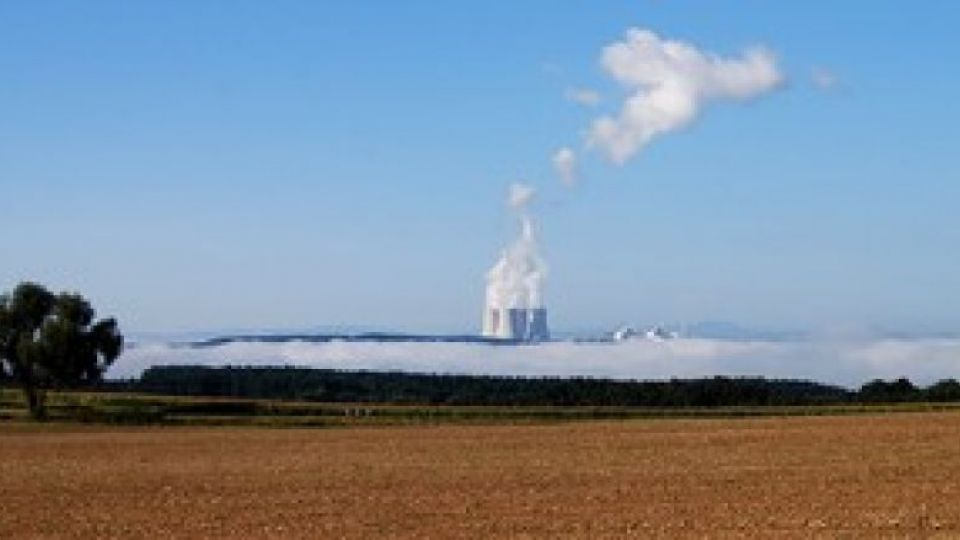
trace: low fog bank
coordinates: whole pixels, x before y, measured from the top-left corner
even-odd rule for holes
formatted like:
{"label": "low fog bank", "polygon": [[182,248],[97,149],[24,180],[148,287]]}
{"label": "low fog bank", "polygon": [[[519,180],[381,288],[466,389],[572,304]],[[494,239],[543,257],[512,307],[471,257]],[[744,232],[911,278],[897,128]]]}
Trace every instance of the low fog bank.
{"label": "low fog bank", "polygon": [[535,345],[507,346],[461,343],[292,342],[278,343],[237,342],[211,347],[197,348],[157,343],[143,343],[130,347],[108,372],[110,378],[136,377],[151,365],[262,366],[284,365],[345,370],[387,370],[430,373],[521,376],[579,376],[622,379],[657,379],[710,377],[720,375],[799,379],[856,387],[871,379],[907,377],[917,384],[928,384],[943,378],[960,378],[960,339],[832,341],[797,341],[791,342],[676,339],[663,342],[635,340],[618,343],[588,343],[554,342]]}

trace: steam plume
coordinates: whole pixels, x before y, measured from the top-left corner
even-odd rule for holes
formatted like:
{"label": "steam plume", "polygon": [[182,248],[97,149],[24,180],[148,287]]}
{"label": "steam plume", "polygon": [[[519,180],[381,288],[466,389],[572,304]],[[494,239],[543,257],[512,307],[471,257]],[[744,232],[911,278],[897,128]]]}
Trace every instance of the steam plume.
{"label": "steam plume", "polygon": [[539,254],[532,221],[525,208],[536,192],[532,187],[521,184],[512,184],[507,204],[518,213],[521,228],[520,234],[502,253],[500,258],[487,274],[486,309],[535,308],[542,307],[542,288],[546,273],[546,266]]}
{"label": "steam plume", "polygon": [[520,210],[524,210],[527,205],[533,198],[535,194],[535,189],[527,185],[519,183],[514,183],[510,185],[508,193],[507,204],[511,209]]}
{"label": "steam plume", "polygon": [[832,90],[837,87],[839,80],[838,76],[831,71],[821,67],[814,67],[811,71],[810,76],[812,81],[816,87],[822,90]]}
{"label": "steam plume", "polygon": [[726,99],[745,100],[759,96],[776,88],[783,80],[774,55],[764,48],[748,48],[739,58],[727,58],[699,50],[689,43],[663,39],[650,30],[634,28],[627,31],[625,39],[607,46],[602,53],[602,66],[609,75],[628,89],[629,94],[618,115],[601,117],[594,122],[588,133],[588,146],[601,148],[615,163],[624,163],[659,135],[684,127],[696,118],[707,102]]}
{"label": "steam plume", "polygon": [[565,93],[565,99],[587,107],[592,107],[598,105],[602,99],[599,93],[594,90],[586,88],[570,88]]}
{"label": "steam plume", "polygon": [[552,158],[553,165],[563,183],[569,187],[575,185],[578,179],[578,174],[576,156],[573,150],[568,147],[563,147],[556,151]]}

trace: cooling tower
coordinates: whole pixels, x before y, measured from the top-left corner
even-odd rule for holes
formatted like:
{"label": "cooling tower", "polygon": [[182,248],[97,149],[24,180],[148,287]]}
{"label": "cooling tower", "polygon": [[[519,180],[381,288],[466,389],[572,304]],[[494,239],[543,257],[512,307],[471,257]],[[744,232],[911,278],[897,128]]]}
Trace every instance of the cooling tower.
{"label": "cooling tower", "polygon": [[527,331],[527,341],[545,341],[549,339],[549,332],[547,322],[547,312],[545,308],[536,308],[528,310],[529,317]]}
{"label": "cooling tower", "polygon": [[[529,216],[522,214],[519,220],[520,234],[502,253],[499,259],[486,275],[487,285],[482,329],[484,337],[521,341],[540,341],[549,339],[546,311],[543,307],[543,285],[546,274],[546,265],[539,255],[533,223]],[[515,197],[511,195],[511,207],[516,208],[525,204],[533,193],[528,187],[519,203],[512,202]]]}
{"label": "cooling tower", "polygon": [[545,308],[488,308],[484,314],[483,333],[485,337],[532,342],[544,341],[549,339],[549,334],[547,322],[547,313]]}

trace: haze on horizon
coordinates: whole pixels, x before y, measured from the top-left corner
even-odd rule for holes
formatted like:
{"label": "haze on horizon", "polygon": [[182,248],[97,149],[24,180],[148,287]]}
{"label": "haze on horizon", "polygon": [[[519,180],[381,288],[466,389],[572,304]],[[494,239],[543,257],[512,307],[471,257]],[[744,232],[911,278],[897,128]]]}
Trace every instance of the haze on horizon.
{"label": "haze on horizon", "polygon": [[[516,5],[420,3],[208,2],[4,3],[0,9],[0,190],[6,203],[0,215],[0,281],[3,291],[26,279],[85,293],[102,314],[115,315],[125,331],[316,327],[343,324],[431,332],[479,330],[486,270],[515,232],[515,215],[503,206],[504,191],[517,181],[537,189],[530,207],[550,274],[543,294],[554,329],[609,328],[623,322],[730,320],[764,328],[882,328],[912,332],[960,330],[960,173],[955,146],[960,137],[960,72],[953,65],[960,43],[954,27],[960,8],[950,3],[913,5],[891,2],[804,3],[641,1],[590,4],[540,0]],[[639,36],[656,46],[674,39],[689,45],[705,58],[741,59],[752,69],[733,78],[694,57],[695,74],[681,84],[686,100],[651,133],[622,113],[624,104],[654,88],[628,69],[630,60],[609,52]]]}

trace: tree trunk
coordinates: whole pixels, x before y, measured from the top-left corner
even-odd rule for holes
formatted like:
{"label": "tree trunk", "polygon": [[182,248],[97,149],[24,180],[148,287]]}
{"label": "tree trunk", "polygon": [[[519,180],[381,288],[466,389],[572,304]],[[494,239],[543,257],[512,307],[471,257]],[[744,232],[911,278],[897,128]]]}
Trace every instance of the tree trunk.
{"label": "tree trunk", "polygon": [[41,421],[46,420],[46,411],[44,401],[44,393],[33,385],[31,384],[23,384],[23,390],[26,398],[29,414],[34,420]]}

